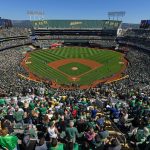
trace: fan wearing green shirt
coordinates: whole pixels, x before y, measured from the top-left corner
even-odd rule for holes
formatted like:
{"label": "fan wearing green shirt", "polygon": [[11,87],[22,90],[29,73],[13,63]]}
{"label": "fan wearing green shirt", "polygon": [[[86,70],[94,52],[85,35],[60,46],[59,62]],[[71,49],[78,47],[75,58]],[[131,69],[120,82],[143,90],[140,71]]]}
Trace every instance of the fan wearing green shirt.
{"label": "fan wearing green shirt", "polygon": [[50,146],[49,150],[64,150],[64,145],[62,143],[58,143],[57,139],[55,138],[53,138]]}
{"label": "fan wearing green shirt", "polygon": [[30,110],[34,110],[35,106],[35,103],[34,102],[30,102],[29,105]]}
{"label": "fan wearing green shirt", "polygon": [[11,150],[17,149],[18,142],[18,138],[16,136],[10,135],[8,134],[8,130],[5,128],[1,129],[0,130],[0,134],[1,132],[0,137],[0,144],[1,148]]}
{"label": "fan wearing green shirt", "polygon": [[47,113],[47,109],[42,103],[40,109],[39,107],[39,112],[43,115],[45,115]]}
{"label": "fan wearing green shirt", "polygon": [[135,105],[136,99],[131,100],[129,102],[129,106],[131,107],[135,107]]}
{"label": "fan wearing green shirt", "polygon": [[5,99],[0,99],[0,105],[1,107],[6,104],[6,103]]}
{"label": "fan wearing green shirt", "polygon": [[79,145],[76,143],[71,142],[67,143],[65,150],[79,150]]}
{"label": "fan wearing green shirt", "polygon": [[75,143],[76,141],[76,137],[79,137],[79,135],[78,131],[76,127],[74,127],[74,123],[75,122],[71,121],[70,120],[69,127],[66,128],[66,136],[69,142],[71,142]]}
{"label": "fan wearing green shirt", "polygon": [[16,106],[15,111],[13,115],[15,119],[15,122],[18,123],[22,123],[23,119],[23,115],[24,115],[23,111],[19,111],[19,107],[17,107]]}

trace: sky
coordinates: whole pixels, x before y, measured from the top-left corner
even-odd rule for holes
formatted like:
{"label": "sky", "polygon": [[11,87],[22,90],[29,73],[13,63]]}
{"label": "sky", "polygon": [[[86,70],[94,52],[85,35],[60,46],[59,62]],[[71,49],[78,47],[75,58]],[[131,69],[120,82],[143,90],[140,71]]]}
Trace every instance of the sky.
{"label": "sky", "polygon": [[107,13],[113,11],[111,12],[121,11],[125,11],[126,13],[125,17],[121,20],[126,23],[139,23],[143,19],[150,19],[150,0],[0,0],[0,17],[15,20],[26,20],[30,17],[26,15],[28,10],[37,11],[44,11],[45,13],[45,19],[70,19],[75,20],[80,19],[97,20],[108,19]]}

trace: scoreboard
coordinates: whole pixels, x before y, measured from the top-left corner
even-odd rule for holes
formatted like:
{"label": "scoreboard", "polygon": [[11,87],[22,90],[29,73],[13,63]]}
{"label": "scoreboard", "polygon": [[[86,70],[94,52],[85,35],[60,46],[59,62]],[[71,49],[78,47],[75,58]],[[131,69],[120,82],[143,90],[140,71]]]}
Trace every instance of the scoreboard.
{"label": "scoreboard", "polygon": [[140,28],[146,29],[150,28],[150,20],[141,20]]}

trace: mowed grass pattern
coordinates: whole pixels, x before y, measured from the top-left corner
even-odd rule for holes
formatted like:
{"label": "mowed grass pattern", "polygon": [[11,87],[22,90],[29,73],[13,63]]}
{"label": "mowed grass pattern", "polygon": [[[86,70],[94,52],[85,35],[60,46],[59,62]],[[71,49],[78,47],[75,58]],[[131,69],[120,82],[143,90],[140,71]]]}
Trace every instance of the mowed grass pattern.
{"label": "mowed grass pattern", "polygon": [[[33,63],[29,64],[28,63],[29,70],[41,78],[50,80],[54,80],[58,82],[60,84],[64,84],[73,82],[69,80],[67,76],[66,76],[60,72],[48,66],[48,63],[59,60],[71,58],[78,58],[89,59],[97,62],[101,64],[102,64],[102,66],[93,70],[86,74],[81,77],[79,81],[74,81],[77,83],[81,85],[88,85],[92,84],[95,80],[99,80],[108,77],[110,77],[120,71],[121,67],[125,64],[120,64],[121,59],[123,56],[119,53],[114,51],[101,49],[94,49],[83,47],[64,47],[60,48],[57,48],[53,50],[41,50],[35,51],[30,54],[31,58],[27,61],[30,61]],[[84,71],[88,70],[88,68],[82,66],[84,64],[81,64],[81,66],[78,66],[81,70],[80,71],[84,73]],[[78,71],[78,73],[75,71],[71,71],[73,72],[69,75],[75,76],[80,74]],[[66,67],[67,71],[68,67]]]}

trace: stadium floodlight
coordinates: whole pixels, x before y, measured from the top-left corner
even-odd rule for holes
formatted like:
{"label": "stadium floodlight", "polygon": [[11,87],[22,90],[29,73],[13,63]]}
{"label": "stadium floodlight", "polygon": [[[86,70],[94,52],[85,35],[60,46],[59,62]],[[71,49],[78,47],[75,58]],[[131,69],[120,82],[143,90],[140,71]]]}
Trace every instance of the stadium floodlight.
{"label": "stadium floodlight", "polygon": [[34,11],[34,20],[36,20],[37,12],[38,11]]}
{"label": "stadium floodlight", "polygon": [[41,13],[41,20],[44,20],[44,16],[45,14],[43,10]]}
{"label": "stadium floodlight", "polygon": [[27,13],[28,17],[29,15],[30,20],[32,20],[33,12],[34,11],[28,10]]}
{"label": "stadium floodlight", "polygon": [[38,18],[39,21],[41,16],[41,11],[37,11],[36,14],[36,15]]}
{"label": "stadium floodlight", "polygon": [[107,14],[110,21],[111,19],[114,20],[116,19],[117,21],[120,17],[121,19],[120,20],[125,16],[126,12],[124,11],[116,11],[112,12],[108,12],[108,14]]}
{"label": "stadium floodlight", "polygon": [[38,11],[28,10],[27,12],[27,16],[29,16],[31,22],[31,20],[36,20],[38,17],[38,20],[43,20],[45,14],[44,11]]}

